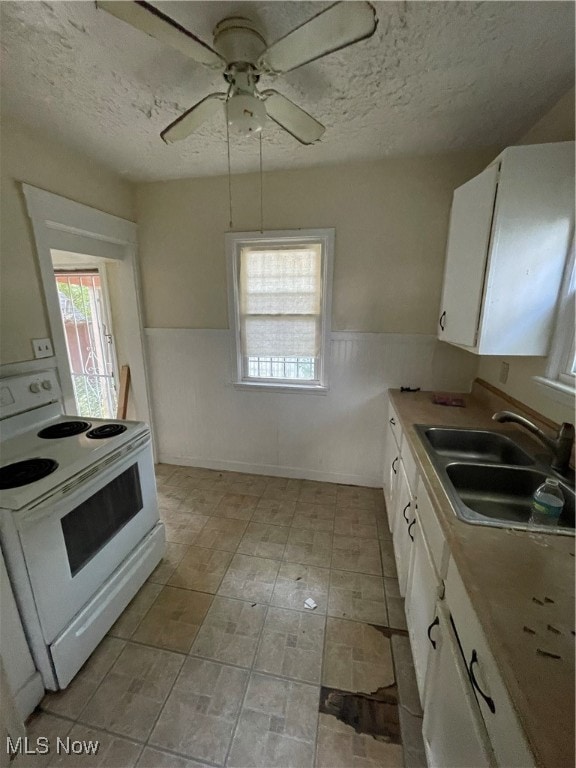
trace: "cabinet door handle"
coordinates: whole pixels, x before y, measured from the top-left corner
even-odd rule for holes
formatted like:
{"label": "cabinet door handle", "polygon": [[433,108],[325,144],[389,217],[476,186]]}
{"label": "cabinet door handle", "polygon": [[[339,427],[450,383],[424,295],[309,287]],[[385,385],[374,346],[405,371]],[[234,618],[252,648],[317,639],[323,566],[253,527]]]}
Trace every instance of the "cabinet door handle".
{"label": "cabinet door handle", "polygon": [[[443,311],[440,317],[439,322],[440,327],[443,332],[445,329],[445,323],[446,315],[446,311]],[[444,320],[444,324],[443,322]]]}
{"label": "cabinet door handle", "polygon": [[393,460],[392,465],[392,470],[394,474],[397,474],[397,471],[395,466],[397,461],[399,460],[399,457],[397,457]]}
{"label": "cabinet door handle", "polygon": [[477,652],[473,648],[471,660],[469,666],[469,673],[472,684],[485,701],[488,707],[493,715],[495,712],[495,704],[492,698],[486,695],[481,689],[475,677],[473,668],[474,664],[478,663],[478,659]]}
{"label": "cabinet door handle", "polygon": [[410,508],[411,504],[411,502],[408,502],[408,503],[404,508],[402,513],[404,518],[407,525],[411,524],[410,523],[406,514],[407,510]]}
{"label": "cabinet door handle", "polygon": [[389,423],[392,425],[396,425],[396,422],[394,418],[392,418],[394,417],[390,418]]}
{"label": "cabinet door handle", "polygon": [[411,529],[414,525],[416,521],[416,518],[410,522],[408,526],[408,534],[413,543],[414,540],[414,537],[411,532]]}
{"label": "cabinet door handle", "polygon": [[435,640],[431,638],[431,632],[434,627],[439,625],[439,618],[437,615],[428,627],[427,632],[427,634],[428,638],[434,650],[436,649],[437,644]]}

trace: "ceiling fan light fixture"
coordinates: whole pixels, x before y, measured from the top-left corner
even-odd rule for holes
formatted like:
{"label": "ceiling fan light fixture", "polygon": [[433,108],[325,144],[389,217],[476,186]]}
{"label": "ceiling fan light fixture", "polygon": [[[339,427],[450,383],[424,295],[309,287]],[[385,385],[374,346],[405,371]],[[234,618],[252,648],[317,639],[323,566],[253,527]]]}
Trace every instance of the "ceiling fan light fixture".
{"label": "ceiling fan light fixture", "polygon": [[227,119],[230,131],[240,135],[247,136],[260,133],[266,121],[266,109],[264,103],[259,99],[252,95],[242,94],[231,96],[226,105]]}

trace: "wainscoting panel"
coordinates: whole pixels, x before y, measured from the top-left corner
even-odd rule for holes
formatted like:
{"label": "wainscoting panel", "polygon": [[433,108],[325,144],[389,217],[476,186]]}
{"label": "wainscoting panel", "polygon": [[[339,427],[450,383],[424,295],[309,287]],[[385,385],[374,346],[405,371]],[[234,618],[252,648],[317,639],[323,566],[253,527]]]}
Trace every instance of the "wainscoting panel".
{"label": "wainscoting panel", "polygon": [[233,387],[231,337],[228,330],[151,329],[146,329],[157,457],[161,462],[279,476],[295,477],[378,487],[381,483],[382,450],[388,388],[404,386],[468,392],[476,372],[477,360],[474,356],[424,335],[381,334],[338,332],[332,334],[330,354],[330,388],[327,394],[253,392]]}

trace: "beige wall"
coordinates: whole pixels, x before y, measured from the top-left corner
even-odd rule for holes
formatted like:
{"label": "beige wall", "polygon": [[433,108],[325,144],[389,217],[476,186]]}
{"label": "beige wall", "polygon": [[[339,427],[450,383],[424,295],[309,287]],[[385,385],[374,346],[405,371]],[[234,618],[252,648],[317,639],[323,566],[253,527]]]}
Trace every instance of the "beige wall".
{"label": "beige wall", "polygon": [[[536,357],[513,358],[499,357],[484,357],[480,359],[478,375],[541,413],[558,422],[567,421],[574,422],[574,407],[564,405],[551,399],[533,380],[533,376],[544,376],[548,358]],[[573,88],[516,143],[521,145],[528,144],[575,140],[575,89]],[[504,385],[499,380],[501,365],[504,360],[510,364],[508,380]]]}
{"label": "beige wall", "polygon": [[[435,333],[440,296],[447,226],[453,189],[480,171],[494,155],[494,149],[429,157],[393,159],[373,163],[266,173],[264,177],[264,229],[336,227],[333,303],[333,329],[372,332]],[[158,328],[228,328],[224,234],[228,229],[228,183],[225,176],[140,184],[136,190],[146,326]],[[257,174],[233,177],[234,230],[245,231],[259,228],[259,182]]]}
{"label": "beige wall", "polygon": [[2,364],[25,361],[34,358],[30,339],[50,336],[35,254],[34,241],[20,182],[24,182],[127,219],[134,220],[135,215],[133,187],[114,173],[71,151],[61,144],[47,141],[22,125],[3,120],[0,131],[1,170],[0,189],[0,360]]}

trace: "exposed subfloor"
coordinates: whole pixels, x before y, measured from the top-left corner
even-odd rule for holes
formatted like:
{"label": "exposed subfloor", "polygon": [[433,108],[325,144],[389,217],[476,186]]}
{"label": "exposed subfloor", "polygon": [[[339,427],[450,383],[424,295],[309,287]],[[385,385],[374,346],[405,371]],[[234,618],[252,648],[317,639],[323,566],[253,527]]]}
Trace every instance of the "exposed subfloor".
{"label": "exposed subfloor", "polygon": [[[382,490],[165,465],[157,466],[159,504],[169,544],[163,560],[70,686],[63,692],[47,695],[28,725],[32,748],[37,735],[50,737],[51,753],[18,757],[14,766],[95,766],[157,768],[198,768],[202,766],[228,766],[232,768],[394,768],[398,766],[425,766],[421,732],[422,718]],[[56,754],[57,737],[101,742],[97,756]],[[304,607],[308,597],[318,605],[313,611]]]}

